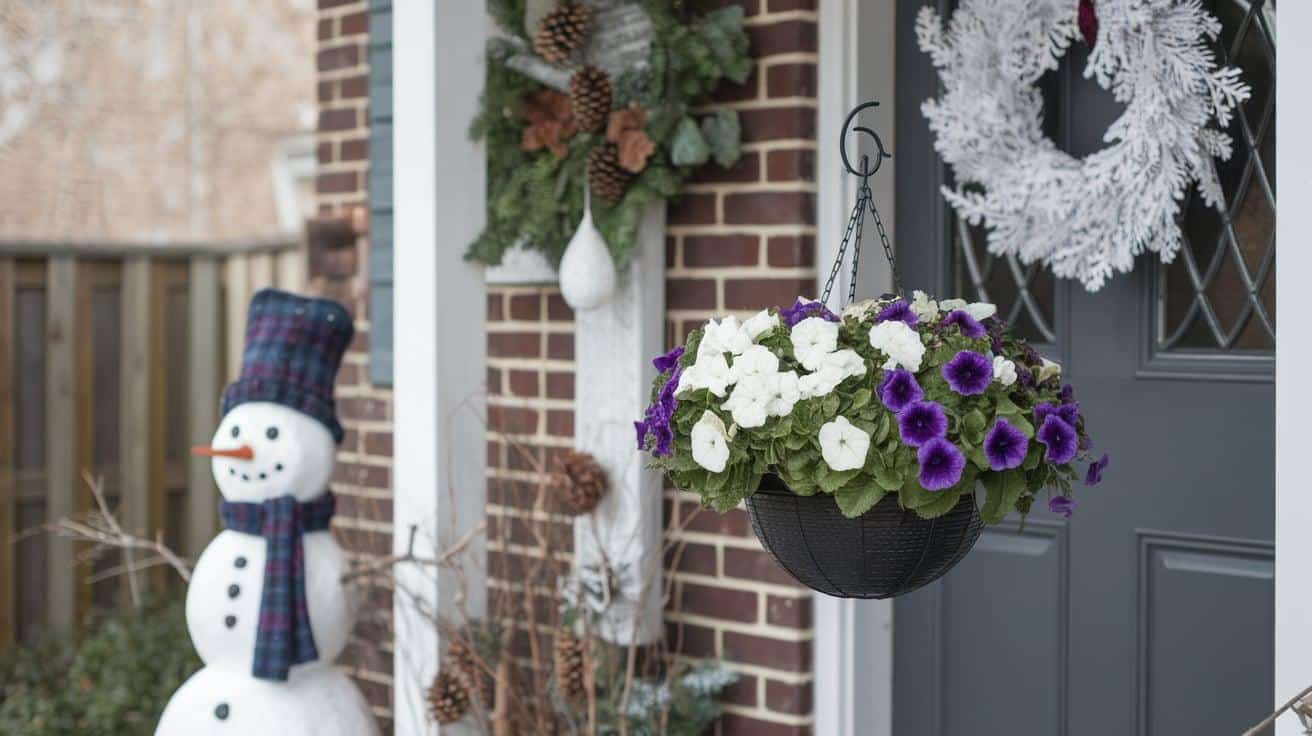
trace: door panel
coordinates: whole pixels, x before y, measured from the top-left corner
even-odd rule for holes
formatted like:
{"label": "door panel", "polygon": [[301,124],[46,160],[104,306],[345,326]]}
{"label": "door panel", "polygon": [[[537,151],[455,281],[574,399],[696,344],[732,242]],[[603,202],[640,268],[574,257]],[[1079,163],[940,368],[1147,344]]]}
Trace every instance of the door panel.
{"label": "door panel", "polygon": [[[959,224],[937,190],[948,180],[918,107],[937,87],[934,71],[915,46],[914,16],[927,3],[949,12],[948,0],[898,0],[897,171],[898,258],[909,288],[991,301],[1045,354],[1063,363],[1097,447],[1113,457],[1103,485],[1079,493],[1080,507],[1071,520],[1052,517],[1040,502],[1021,531],[1014,522],[986,532],[974,552],[942,581],[894,603],[894,733],[900,736],[959,736],[1000,733],[1022,736],[1167,736],[1240,732],[1267,712],[1272,688],[1274,473],[1274,217],[1273,44],[1267,31],[1274,20],[1270,3],[1213,0],[1209,4],[1225,28],[1221,45],[1254,87],[1253,100],[1231,128],[1236,153],[1218,168],[1229,205],[1222,213],[1190,200],[1181,219],[1188,243],[1174,263],[1161,266],[1148,257],[1092,295],[1033,266],[986,254],[982,232]],[[1087,51],[1077,43],[1058,71],[1045,79],[1046,125],[1058,144],[1077,156],[1096,151],[1119,108],[1106,92],[1082,77]]]}

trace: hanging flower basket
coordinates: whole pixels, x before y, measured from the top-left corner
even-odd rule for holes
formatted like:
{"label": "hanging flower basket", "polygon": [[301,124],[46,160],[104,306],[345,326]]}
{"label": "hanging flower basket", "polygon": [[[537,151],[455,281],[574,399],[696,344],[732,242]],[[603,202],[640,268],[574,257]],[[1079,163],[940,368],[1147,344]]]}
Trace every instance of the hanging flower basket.
{"label": "hanging flower basket", "polygon": [[886,496],[863,515],[853,518],[844,516],[831,495],[798,496],[775,476],[764,476],[760,489],[745,500],[754,532],[765,548],[784,569],[810,588],[837,597],[886,599],[909,593],[941,577],[970,552],[984,526],[972,494],[962,495],[955,506],[939,518],[924,519],[901,507],[893,496]]}
{"label": "hanging flower basket", "polygon": [[892,297],[855,303],[836,315],[819,303],[800,299],[790,308],[765,310],[743,322],[730,315],[691,332],[685,344],[658,358],[652,403],[637,426],[637,441],[678,488],[698,493],[705,505],[724,512],[746,502],[757,537],[781,565],[803,583],[822,592],[842,597],[883,598],[904,594],[944,575],[970,551],[984,523],[998,523],[1014,509],[1024,515],[1044,495],[1052,512],[1071,515],[1080,461],[1091,461],[1082,476],[1087,485],[1097,484],[1108,458],[1092,461],[1085,424],[1071,387],[1060,382],[1060,365],[1042,358],[996,318],[994,305],[953,300],[937,302],[916,291],[912,300]]}

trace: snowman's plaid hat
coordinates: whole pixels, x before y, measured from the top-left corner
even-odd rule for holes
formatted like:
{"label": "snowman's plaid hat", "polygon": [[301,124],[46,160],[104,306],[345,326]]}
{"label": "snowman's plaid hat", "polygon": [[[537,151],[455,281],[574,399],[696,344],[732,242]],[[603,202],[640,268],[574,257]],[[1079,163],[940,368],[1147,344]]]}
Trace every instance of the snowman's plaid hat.
{"label": "snowman's plaid hat", "polygon": [[345,308],[335,301],[304,297],[273,289],[264,289],[254,294],[249,308],[240,376],[224,390],[221,401],[221,413],[225,415],[235,406],[249,402],[275,402],[301,412],[325,424],[339,444],[344,433],[335,413],[334,384],[343,356],[353,337],[352,320]]}

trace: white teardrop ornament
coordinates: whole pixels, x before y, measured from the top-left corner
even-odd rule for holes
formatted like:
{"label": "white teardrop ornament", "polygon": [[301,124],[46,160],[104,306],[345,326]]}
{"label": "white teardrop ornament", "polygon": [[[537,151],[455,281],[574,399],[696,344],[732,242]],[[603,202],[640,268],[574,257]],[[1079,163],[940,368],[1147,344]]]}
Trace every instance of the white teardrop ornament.
{"label": "white teardrop ornament", "polygon": [[616,286],[616,267],[607,245],[592,219],[589,202],[585,201],[585,207],[583,219],[569,242],[561,260],[559,271],[559,281],[562,297],[576,311],[590,310],[599,307],[608,301]]}

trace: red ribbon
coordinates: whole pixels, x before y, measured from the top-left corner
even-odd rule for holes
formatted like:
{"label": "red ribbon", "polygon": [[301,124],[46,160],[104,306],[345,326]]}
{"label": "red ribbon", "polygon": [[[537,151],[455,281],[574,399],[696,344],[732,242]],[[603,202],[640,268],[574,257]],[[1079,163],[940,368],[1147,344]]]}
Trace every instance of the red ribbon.
{"label": "red ribbon", "polygon": [[1092,49],[1096,44],[1099,24],[1095,9],[1093,0],[1079,0],[1078,9],[1078,28],[1086,44]]}

